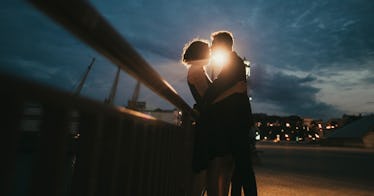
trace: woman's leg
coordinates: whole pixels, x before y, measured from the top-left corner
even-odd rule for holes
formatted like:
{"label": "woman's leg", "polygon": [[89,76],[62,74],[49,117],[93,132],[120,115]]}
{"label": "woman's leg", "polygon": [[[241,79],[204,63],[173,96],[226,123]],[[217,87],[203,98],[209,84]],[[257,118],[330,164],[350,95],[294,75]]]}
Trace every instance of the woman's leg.
{"label": "woman's leg", "polygon": [[229,180],[231,176],[232,168],[232,156],[227,156],[223,157],[218,157],[212,160],[209,165],[207,172],[207,191],[209,196],[226,196],[228,195],[229,187]]}
{"label": "woman's leg", "polygon": [[193,179],[192,186],[193,184],[192,191],[192,196],[202,196],[203,193],[206,187],[207,178],[206,177],[206,170],[203,170],[198,173],[196,173],[193,175]]}
{"label": "woman's leg", "polygon": [[219,176],[220,171],[219,170],[219,162],[218,158],[214,158],[216,159],[211,160],[208,167],[207,172],[207,192],[209,196],[218,196],[218,192]]}
{"label": "woman's leg", "polygon": [[234,164],[233,157],[232,155],[228,155],[224,157],[223,164],[224,164],[223,167],[224,171],[223,172],[224,177],[223,188],[223,195],[227,196],[229,192],[230,184],[232,176]]}

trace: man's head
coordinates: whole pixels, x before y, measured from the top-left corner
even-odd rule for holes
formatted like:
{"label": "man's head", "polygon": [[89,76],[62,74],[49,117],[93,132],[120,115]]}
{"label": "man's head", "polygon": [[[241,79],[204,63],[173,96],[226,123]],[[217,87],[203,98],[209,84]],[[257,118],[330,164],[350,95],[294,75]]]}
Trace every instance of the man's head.
{"label": "man's head", "polygon": [[234,41],[232,33],[228,31],[218,31],[211,34],[212,44],[211,48],[213,52],[214,51],[217,49],[221,50],[232,51],[233,49],[233,43]]}
{"label": "man's head", "polygon": [[233,44],[233,37],[231,33],[227,31],[218,31],[211,34],[212,43],[211,48],[211,55],[212,61],[214,65],[223,66],[230,62],[230,53],[232,52]]}

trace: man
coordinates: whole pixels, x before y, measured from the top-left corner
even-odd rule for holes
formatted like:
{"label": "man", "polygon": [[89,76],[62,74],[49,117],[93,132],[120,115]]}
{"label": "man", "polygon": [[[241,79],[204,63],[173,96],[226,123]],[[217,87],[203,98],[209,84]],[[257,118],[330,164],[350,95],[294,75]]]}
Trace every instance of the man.
{"label": "man", "polygon": [[[235,162],[235,169],[232,181],[233,181],[231,196],[240,195],[242,185],[246,195],[257,195],[256,182],[252,166],[250,154],[250,143],[249,132],[250,128],[253,124],[249,99],[246,91],[241,93],[236,93],[229,96],[219,103],[213,104],[213,100],[223,92],[239,82],[246,82],[246,78],[245,65],[240,57],[233,50],[234,39],[231,33],[226,31],[220,31],[212,34],[211,39],[212,37],[211,53],[213,57],[218,53],[225,54],[227,59],[223,64],[222,70],[207,90],[203,99],[205,114],[201,117],[210,122],[213,126],[209,127],[209,134],[211,137],[210,145],[211,163],[211,168],[216,168],[208,170],[208,194],[210,190],[213,195],[223,195],[227,194],[228,187],[228,183],[225,183],[225,175],[230,169],[230,164],[227,158],[231,153]],[[218,186],[218,191],[213,187]]]}

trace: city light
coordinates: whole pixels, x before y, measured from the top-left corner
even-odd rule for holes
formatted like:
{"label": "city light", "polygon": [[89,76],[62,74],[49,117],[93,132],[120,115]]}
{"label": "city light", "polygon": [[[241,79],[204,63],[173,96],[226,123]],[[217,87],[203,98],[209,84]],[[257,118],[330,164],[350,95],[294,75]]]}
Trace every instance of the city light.
{"label": "city light", "polygon": [[[312,143],[324,142],[329,131],[331,132],[337,129],[339,121],[334,119],[336,121],[329,121],[325,123],[320,120],[309,121],[311,122],[309,124],[305,123],[305,119],[299,118],[289,117],[269,116],[261,114],[256,114],[255,124],[258,129],[259,134],[261,134],[261,140],[266,140],[274,142],[283,142],[283,141]],[[340,125],[340,129],[344,125]]]}
{"label": "city light", "polygon": [[260,132],[256,132],[256,134],[255,138],[258,142],[259,141],[261,137],[259,133]]}

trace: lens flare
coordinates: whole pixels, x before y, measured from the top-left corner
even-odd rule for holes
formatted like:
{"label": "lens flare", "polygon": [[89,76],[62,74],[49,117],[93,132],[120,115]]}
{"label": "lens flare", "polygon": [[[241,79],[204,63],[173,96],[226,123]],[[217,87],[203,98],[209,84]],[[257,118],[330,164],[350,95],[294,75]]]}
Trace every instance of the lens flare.
{"label": "lens flare", "polygon": [[221,50],[217,50],[217,51],[212,52],[212,60],[215,65],[221,66],[227,63],[228,59],[228,54],[225,52]]}

